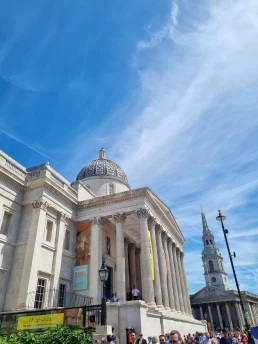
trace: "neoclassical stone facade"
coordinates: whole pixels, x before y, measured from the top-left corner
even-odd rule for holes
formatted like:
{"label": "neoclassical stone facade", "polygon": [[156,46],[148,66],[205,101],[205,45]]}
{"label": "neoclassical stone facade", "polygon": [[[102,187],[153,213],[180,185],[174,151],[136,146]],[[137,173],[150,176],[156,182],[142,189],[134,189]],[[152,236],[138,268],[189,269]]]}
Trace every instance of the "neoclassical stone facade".
{"label": "neoclassical stone facade", "polygon": [[[204,246],[202,257],[206,286],[193,295],[190,296],[192,311],[195,318],[208,321],[211,330],[221,330],[224,328],[235,329],[244,329],[245,323],[243,312],[240,304],[240,300],[237,291],[231,289],[228,281],[227,274],[224,269],[223,258],[215,243],[214,237],[208,226],[205,215],[202,210],[202,215],[203,234],[202,238]],[[253,294],[242,290],[241,295],[244,306],[244,311],[248,313],[249,322],[251,326],[258,325],[258,295]]]}
{"label": "neoclassical stone facade", "polygon": [[[79,173],[76,182],[70,183],[53,169],[48,163],[26,169],[4,153],[0,151],[0,219],[1,223],[0,238],[1,255],[0,260],[0,311],[7,311],[32,308],[63,307],[69,302],[86,297],[90,298],[93,304],[100,303],[102,295],[102,287],[97,273],[104,261],[110,272],[105,295],[109,298],[114,292],[120,303],[108,304],[108,321],[117,328],[135,327],[139,331],[158,335],[162,332],[177,328],[183,333],[206,329],[204,323],[193,319],[188,293],[187,282],[184,267],[184,254],[182,248],[184,238],[169,208],[147,187],[131,190],[125,173],[118,165],[107,159],[103,148],[99,153],[99,158],[85,166]],[[141,300],[126,302],[126,293],[134,284],[140,291]],[[83,276],[84,290],[74,279]],[[84,268],[78,272],[75,268]]]}

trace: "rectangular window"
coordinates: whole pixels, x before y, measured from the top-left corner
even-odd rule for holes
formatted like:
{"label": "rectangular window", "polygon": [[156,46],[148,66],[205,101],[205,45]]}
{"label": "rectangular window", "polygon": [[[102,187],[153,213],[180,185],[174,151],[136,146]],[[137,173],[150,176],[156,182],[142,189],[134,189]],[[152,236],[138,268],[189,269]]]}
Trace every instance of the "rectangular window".
{"label": "rectangular window", "polygon": [[70,231],[68,230],[66,230],[65,238],[65,242],[64,245],[65,243],[64,247],[66,251],[67,249],[69,252],[70,246]]}
{"label": "rectangular window", "polygon": [[11,218],[12,218],[12,214],[6,211],[5,210],[4,214],[1,227],[1,234],[7,235],[10,228]]}
{"label": "rectangular window", "polygon": [[46,280],[41,278],[39,278],[37,284],[37,286],[35,298],[34,308],[39,309],[43,308],[44,296],[46,284]]}
{"label": "rectangular window", "polygon": [[66,288],[66,284],[60,284],[59,287],[58,305],[58,307],[65,307],[65,302]]}
{"label": "rectangular window", "polygon": [[51,242],[52,240],[53,224],[53,222],[49,220],[47,220],[46,233],[46,241]]}

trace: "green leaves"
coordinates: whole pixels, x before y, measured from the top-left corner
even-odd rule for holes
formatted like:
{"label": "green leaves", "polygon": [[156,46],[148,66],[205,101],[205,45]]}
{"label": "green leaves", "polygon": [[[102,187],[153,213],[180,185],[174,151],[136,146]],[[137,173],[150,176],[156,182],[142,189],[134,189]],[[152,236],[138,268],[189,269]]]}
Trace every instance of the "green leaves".
{"label": "green leaves", "polygon": [[13,334],[6,338],[0,337],[0,344],[60,344],[92,344],[93,340],[91,334],[87,332],[84,327],[64,326],[58,326],[55,328],[51,328],[47,330],[41,334],[34,334],[30,332],[20,332],[16,334]]}

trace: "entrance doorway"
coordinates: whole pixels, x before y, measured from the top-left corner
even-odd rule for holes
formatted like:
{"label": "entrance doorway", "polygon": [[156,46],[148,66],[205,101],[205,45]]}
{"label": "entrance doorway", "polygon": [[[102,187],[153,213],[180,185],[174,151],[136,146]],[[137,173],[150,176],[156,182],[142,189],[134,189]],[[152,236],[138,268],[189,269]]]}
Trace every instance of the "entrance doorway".
{"label": "entrance doorway", "polygon": [[111,267],[107,266],[107,268],[109,271],[109,277],[106,283],[105,291],[105,295],[103,296],[107,299],[110,299],[112,294],[112,287],[113,273],[113,269]]}

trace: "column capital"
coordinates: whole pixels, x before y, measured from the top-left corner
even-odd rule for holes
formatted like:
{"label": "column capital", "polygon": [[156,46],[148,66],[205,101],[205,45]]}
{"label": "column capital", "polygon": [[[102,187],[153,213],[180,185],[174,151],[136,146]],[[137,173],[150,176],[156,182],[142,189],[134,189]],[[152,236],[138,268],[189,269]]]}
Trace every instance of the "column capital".
{"label": "column capital", "polygon": [[147,209],[143,208],[142,208],[140,209],[139,209],[136,211],[138,218],[148,218],[149,215],[149,211]]}
{"label": "column capital", "polygon": [[125,213],[116,213],[116,214],[112,216],[114,221],[116,222],[114,223],[124,223],[126,219],[126,217],[127,217]]}
{"label": "column capital", "polygon": [[152,216],[149,216],[148,219],[148,224],[151,226],[155,226],[156,222],[156,218]]}
{"label": "column capital", "polygon": [[67,214],[62,212],[58,212],[57,214],[57,218],[61,221],[66,223],[68,216]]}
{"label": "column capital", "polygon": [[45,210],[45,212],[50,205],[49,203],[41,199],[40,200],[36,200],[32,202],[32,205],[34,209],[35,209],[39,208]]}
{"label": "column capital", "polygon": [[141,253],[141,248],[140,247],[136,247],[136,253]]}
{"label": "column capital", "polygon": [[134,243],[130,243],[129,246],[129,250],[135,250],[136,249],[136,245]]}
{"label": "column capital", "polygon": [[177,245],[176,248],[176,252],[177,256],[181,257],[179,256],[181,256],[181,251],[179,247]]}
{"label": "column capital", "polygon": [[125,238],[124,241],[125,245],[129,246],[130,242],[131,241],[127,238]]}
{"label": "column capital", "polygon": [[167,241],[168,239],[168,243],[169,247],[171,247],[172,249],[173,240],[169,235]]}
{"label": "column capital", "polygon": [[156,224],[155,227],[156,231],[160,236],[162,231],[162,226],[160,224]]}
{"label": "column capital", "polygon": [[95,218],[91,218],[90,221],[92,225],[99,225],[101,221],[101,218],[99,217],[93,217]]}
{"label": "column capital", "polygon": [[163,230],[162,229],[161,237],[163,242],[165,243],[167,241],[168,235],[167,237],[167,232]]}

